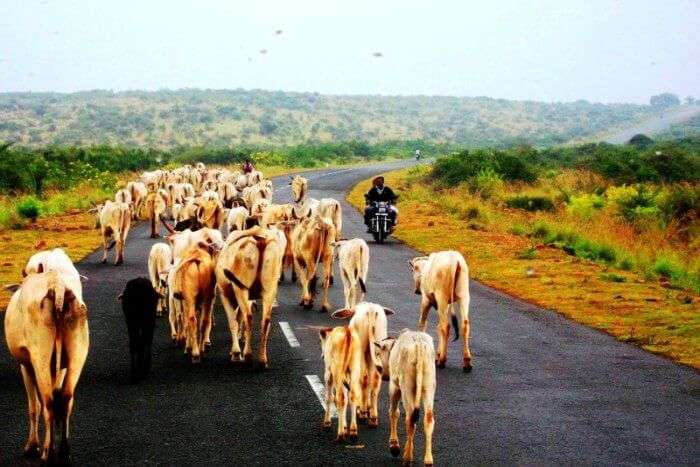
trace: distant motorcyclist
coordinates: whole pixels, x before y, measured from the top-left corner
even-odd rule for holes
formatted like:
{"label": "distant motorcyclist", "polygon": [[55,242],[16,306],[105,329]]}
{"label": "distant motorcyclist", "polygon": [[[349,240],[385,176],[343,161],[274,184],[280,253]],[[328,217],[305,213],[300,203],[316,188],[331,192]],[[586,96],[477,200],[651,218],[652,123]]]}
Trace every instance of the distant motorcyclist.
{"label": "distant motorcyclist", "polygon": [[373,179],[372,184],[372,188],[365,194],[365,198],[367,205],[365,209],[364,218],[365,224],[369,228],[372,217],[375,215],[377,208],[374,202],[385,202],[389,203],[389,219],[394,227],[397,222],[398,211],[394,204],[398,196],[394,193],[392,189],[384,184],[384,177],[380,176]]}

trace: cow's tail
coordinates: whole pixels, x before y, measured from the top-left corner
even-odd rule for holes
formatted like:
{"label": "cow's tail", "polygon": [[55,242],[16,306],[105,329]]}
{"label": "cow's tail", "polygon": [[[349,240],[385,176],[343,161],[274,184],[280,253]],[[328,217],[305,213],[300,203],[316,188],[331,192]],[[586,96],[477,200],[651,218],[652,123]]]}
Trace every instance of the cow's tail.
{"label": "cow's tail", "polygon": [[61,322],[63,319],[63,313],[66,291],[65,283],[59,275],[54,271],[50,271],[48,274],[47,292],[53,295],[53,308],[55,328],[54,347],[55,366],[54,381],[54,391],[60,390],[62,384],[61,369],[62,351]]}
{"label": "cow's tail", "polygon": [[458,260],[453,274],[452,281],[450,297],[448,306],[448,310],[450,314],[451,323],[454,329],[455,334],[454,341],[457,341],[459,338],[459,326],[458,321],[455,310],[456,306],[455,307],[454,303],[457,299],[456,294],[456,289],[457,285],[461,272],[461,264]]}
{"label": "cow's tail", "polygon": [[416,365],[415,369],[416,373],[415,392],[414,402],[415,406],[411,415],[411,419],[413,423],[417,422],[419,415],[423,391],[423,380],[425,368],[424,369],[425,353],[425,348],[422,344],[416,345]]}
{"label": "cow's tail", "polygon": [[370,356],[373,364],[376,368],[380,368],[381,364],[376,354],[375,347],[376,337],[376,313],[377,312],[373,311],[368,314],[369,328],[369,338]]}
{"label": "cow's tail", "polygon": [[367,290],[364,277],[365,278],[367,274],[368,256],[368,249],[363,246],[361,249],[360,270],[355,269],[355,275],[359,283],[361,289],[363,293],[367,293]]}

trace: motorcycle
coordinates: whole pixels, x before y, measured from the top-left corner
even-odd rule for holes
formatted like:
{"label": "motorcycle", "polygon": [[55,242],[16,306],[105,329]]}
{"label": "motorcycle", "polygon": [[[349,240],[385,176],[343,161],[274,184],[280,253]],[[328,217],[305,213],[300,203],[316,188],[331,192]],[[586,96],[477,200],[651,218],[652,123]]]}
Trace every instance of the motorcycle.
{"label": "motorcycle", "polygon": [[374,238],[376,243],[382,244],[386,238],[390,235],[393,230],[393,223],[389,216],[390,212],[390,203],[381,201],[375,201],[370,204],[375,208],[374,213],[370,219],[369,229]]}

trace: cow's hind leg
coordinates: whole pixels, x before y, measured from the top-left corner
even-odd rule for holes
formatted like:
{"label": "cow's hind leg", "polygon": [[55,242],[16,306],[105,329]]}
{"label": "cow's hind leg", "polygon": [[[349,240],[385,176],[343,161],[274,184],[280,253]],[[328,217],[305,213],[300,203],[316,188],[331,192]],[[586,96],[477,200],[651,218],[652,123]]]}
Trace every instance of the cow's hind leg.
{"label": "cow's hind leg", "polygon": [[344,441],[346,436],[346,431],[347,403],[347,399],[345,393],[345,389],[341,381],[337,381],[335,388],[335,403],[338,420],[338,426],[336,439],[335,441],[339,443]]}
{"label": "cow's hind leg", "polygon": [[262,308],[260,328],[259,362],[260,366],[265,369],[268,368],[267,343],[268,341],[271,322],[272,307],[274,299],[274,294],[270,293],[266,293],[261,300],[262,304]]}
{"label": "cow's hind leg", "polygon": [[246,363],[252,363],[252,337],[253,315],[250,301],[247,296],[247,291],[242,291],[240,292],[236,291],[236,296],[239,307],[239,313],[242,313],[244,332],[244,341],[243,358]]}
{"label": "cow's hind leg", "polygon": [[447,346],[449,335],[449,304],[447,300],[443,300],[439,297],[437,297],[438,321],[438,329],[439,339],[436,363],[438,368],[445,368],[447,357]]}
{"label": "cow's hind leg", "polygon": [[41,408],[41,404],[37,393],[37,389],[32,369],[20,364],[20,367],[28,400],[29,432],[27,442],[24,449],[24,456],[31,458],[40,456],[39,450],[38,427]]}
{"label": "cow's hind leg", "polygon": [[[404,404],[405,414],[406,440],[404,448],[403,463],[404,466],[410,466],[412,462],[413,456],[414,440],[418,411],[412,406]],[[406,402],[406,397],[404,397],[404,402]]]}
{"label": "cow's hind leg", "polygon": [[240,332],[239,323],[239,313],[240,311],[236,303],[234,292],[232,286],[229,284],[223,284],[220,287],[222,301],[227,318],[231,335],[231,343],[230,358],[231,362],[239,361],[241,356],[241,351],[239,341]]}
{"label": "cow's hind leg", "polygon": [[326,370],[324,375],[325,389],[325,408],[324,415],[322,423],[322,427],[324,431],[329,431],[331,427],[331,405],[333,402],[333,384],[332,375],[330,371]]}
{"label": "cow's hind leg", "polygon": [[469,298],[460,298],[457,303],[460,309],[461,327],[461,331],[463,339],[463,372],[469,372],[472,370],[472,359],[469,345],[470,335],[469,306]]}
{"label": "cow's hind leg", "polygon": [[389,409],[390,425],[390,430],[389,449],[392,456],[397,457],[400,453],[400,446],[398,436],[398,421],[400,413],[399,408],[399,401],[401,397],[401,393],[399,387],[392,382],[391,381],[389,389],[390,405]]}
{"label": "cow's hind leg", "polygon": [[381,387],[381,374],[375,369],[370,370],[370,379],[369,383],[370,387],[370,401],[368,425],[369,428],[377,428],[379,423],[378,414],[378,400]]}

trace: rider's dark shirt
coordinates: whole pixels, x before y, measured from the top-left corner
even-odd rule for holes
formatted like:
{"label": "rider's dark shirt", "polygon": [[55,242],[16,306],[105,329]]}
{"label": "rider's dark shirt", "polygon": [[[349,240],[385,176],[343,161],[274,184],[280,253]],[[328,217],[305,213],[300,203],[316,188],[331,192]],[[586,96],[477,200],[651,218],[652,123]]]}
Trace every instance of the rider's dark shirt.
{"label": "rider's dark shirt", "polygon": [[366,197],[368,201],[375,201],[394,202],[397,197],[391,188],[386,185],[381,193],[374,187],[367,192]]}

